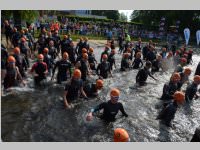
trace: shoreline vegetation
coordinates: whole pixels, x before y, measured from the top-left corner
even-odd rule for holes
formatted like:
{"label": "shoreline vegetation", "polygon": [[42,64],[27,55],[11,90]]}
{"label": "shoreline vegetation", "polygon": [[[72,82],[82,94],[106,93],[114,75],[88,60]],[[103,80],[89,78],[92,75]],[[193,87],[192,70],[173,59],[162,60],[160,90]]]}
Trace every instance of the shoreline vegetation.
{"label": "shoreline vegetation", "polygon": [[[89,35],[85,35],[75,34],[71,34],[71,37],[73,41],[77,41],[78,40],[82,37],[86,37],[90,40],[106,40],[108,39],[104,36]],[[142,38],[142,41],[145,42],[149,42],[149,40],[152,40],[156,43],[158,43],[162,41],[158,39],[156,39]],[[39,32],[35,32],[34,37],[37,38],[39,37]],[[131,41],[138,41],[138,38],[131,38]],[[63,39],[63,36],[67,34],[60,34],[61,39]],[[117,40],[117,37],[114,39]]]}

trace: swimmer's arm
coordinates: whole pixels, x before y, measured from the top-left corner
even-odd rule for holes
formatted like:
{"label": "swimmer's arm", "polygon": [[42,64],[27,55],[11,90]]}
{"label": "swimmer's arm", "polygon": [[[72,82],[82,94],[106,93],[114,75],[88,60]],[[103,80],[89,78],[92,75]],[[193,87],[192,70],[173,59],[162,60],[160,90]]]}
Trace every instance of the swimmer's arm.
{"label": "swimmer's arm", "polygon": [[150,72],[149,75],[149,76],[155,80],[157,80],[154,76],[153,78],[153,74],[152,76]]}
{"label": "swimmer's arm", "polygon": [[98,105],[90,110],[90,113],[94,113],[104,108],[105,103],[102,103]]}
{"label": "swimmer's arm", "polygon": [[84,98],[88,98],[84,90],[83,91],[83,87],[82,85],[81,90],[80,88],[82,95],[83,93]]}
{"label": "swimmer's arm", "polygon": [[68,91],[64,91],[64,93],[63,98],[65,107],[69,107],[70,106],[68,102],[66,97],[68,93]]}
{"label": "swimmer's arm", "polygon": [[19,78],[22,83],[23,81],[23,79],[19,71],[18,67],[16,67],[17,75]]}
{"label": "swimmer's arm", "polygon": [[57,61],[53,69],[52,74],[52,79],[55,73],[55,71],[58,66],[59,61],[58,63]]}
{"label": "swimmer's arm", "polygon": [[140,81],[138,81],[139,79],[139,77],[141,73],[141,71],[140,69],[136,76],[136,83]]}
{"label": "swimmer's arm", "polygon": [[143,63],[141,59],[141,64],[143,64],[139,67],[142,68],[144,64]]}
{"label": "swimmer's arm", "polygon": [[120,110],[125,117],[128,117],[128,115],[125,111],[123,105],[121,103]]}

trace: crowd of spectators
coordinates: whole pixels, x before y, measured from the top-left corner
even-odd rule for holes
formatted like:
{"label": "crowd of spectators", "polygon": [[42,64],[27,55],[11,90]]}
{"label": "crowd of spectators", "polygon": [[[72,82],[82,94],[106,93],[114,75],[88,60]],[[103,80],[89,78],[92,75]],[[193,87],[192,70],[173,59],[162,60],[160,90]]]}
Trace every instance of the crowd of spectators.
{"label": "crowd of spectators", "polygon": [[[61,34],[65,34],[69,33],[79,35],[84,35],[88,36],[88,35],[104,37],[117,39],[120,34],[128,33],[129,34],[131,38],[138,38],[138,37],[150,39],[163,39],[168,41],[171,42],[177,39],[179,39],[177,35],[177,34],[167,32],[169,33],[162,34],[157,30],[149,30],[145,28],[141,25],[125,24],[117,22],[111,21],[113,22],[105,22],[83,21],[79,21],[75,19],[71,19],[65,18],[59,21],[46,21],[40,22],[39,20],[31,24],[33,25],[34,31],[40,31],[44,28],[48,30],[51,30],[52,25],[56,22],[59,24],[59,33]],[[25,24],[27,23],[24,23],[20,26],[30,26]],[[12,27],[12,20],[9,21]]]}

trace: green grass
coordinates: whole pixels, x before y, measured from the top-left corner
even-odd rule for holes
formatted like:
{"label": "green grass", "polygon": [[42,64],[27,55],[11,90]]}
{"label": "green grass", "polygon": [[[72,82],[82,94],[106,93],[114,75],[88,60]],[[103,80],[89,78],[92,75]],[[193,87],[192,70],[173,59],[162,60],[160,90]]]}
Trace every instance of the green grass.
{"label": "green grass", "polygon": [[[86,37],[90,40],[107,40],[107,38],[103,36],[89,35],[83,35],[75,34],[71,34],[71,37],[73,41],[75,41],[79,40],[80,37]],[[149,42],[150,39],[146,38],[142,38],[142,42]],[[161,41],[158,39],[152,39],[152,41],[156,43],[160,43]],[[39,32],[35,32],[34,36],[36,37],[34,38],[38,38],[39,36]],[[138,38],[131,38],[132,41],[138,41]],[[61,33],[61,39],[63,39],[64,34],[62,35]]]}
{"label": "green grass", "polygon": [[[88,37],[89,40],[106,40],[106,37],[93,35],[89,35],[85,36],[87,35],[72,34],[71,33],[71,37],[73,41],[75,41],[79,39],[81,37]],[[39,32],[35,32],[34,37],[37,38],[39,37]],[[62,40],[64,35],[64,34],[60,36]]]}

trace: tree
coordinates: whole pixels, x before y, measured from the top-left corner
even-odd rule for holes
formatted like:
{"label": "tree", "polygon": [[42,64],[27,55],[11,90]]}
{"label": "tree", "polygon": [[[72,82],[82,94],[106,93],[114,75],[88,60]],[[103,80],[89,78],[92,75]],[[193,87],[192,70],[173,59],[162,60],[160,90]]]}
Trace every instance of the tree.
{"label": "tree", "polygon": [[35,10],[2,10],[2,15],[3,17],[1,18],[7,19],[11,18],[12,16],[16,24],[20,24],[22,20],[23,20],[30,23],[34,21],[39,15],[39,12]]}
{"label": "tree", "polygon": [[131,17],[131,21],[140,22],[147,26],[151,25],[158,26],[160,21],[161,17],[165,17],[166,19],[166,26],[167,28],[172,25],[176,25],[176,21],[179,20],[180,22],[180,26],[179,30],[182,31],[187,27],[191,29],[192,32],[196,32],[196,31],[200,25],[200,11],[198,10],[136,10],[132,12]]}
{"label": "tree", "polygon": [[119,21],[120,19],[120,21],[124,21],[127,22],[128,20],[127,16],[122,12],[123,13],[120,13]]}
{"label": "tree", "polygon": [[92,15],[105,16],[109,19],[118,20],[120,16],[120,15],[118,11],[119,10],[92,10]]}

